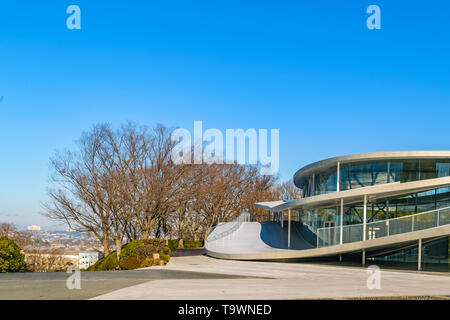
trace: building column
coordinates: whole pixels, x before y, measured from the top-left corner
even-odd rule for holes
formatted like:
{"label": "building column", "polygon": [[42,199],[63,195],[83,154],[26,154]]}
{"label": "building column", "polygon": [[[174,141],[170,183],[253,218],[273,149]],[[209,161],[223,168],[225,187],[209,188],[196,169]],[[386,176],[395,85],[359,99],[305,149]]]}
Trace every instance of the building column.
{"label": "building column", "polygon": [[364,195],[364,201],[363,218],[363,241],[367,240],[366,239],[366,232],[367,214],[367,195]]}
{"label": "building column", "polygon": [[362,249],[362,265],[365,266],[366,258],[365,259],[366,254],[365,249]]}
{"label": "building column", "polygon": [[290,248],[290,244],[291,228],[291,210],[289,207],[288,212],[288,248]]}
{"label": "building column", "polygon": [[338,162],[337,165],[337,192],[340,192],[340,162]]}
{"label": "building column", "polygon": [[280,212],[281,222],[281,226],[283,229],[284,225],[284,220],[283,222],[284,218],[284,211],[282,211]]}
{"label": "building column", "polygon": [[343,244],[343,198],[341,198],[340,205],[340,244]]}
{"label": "building column", "polygon": [[418,271],[422,271],[422,239],[419,239],[418,246]]}

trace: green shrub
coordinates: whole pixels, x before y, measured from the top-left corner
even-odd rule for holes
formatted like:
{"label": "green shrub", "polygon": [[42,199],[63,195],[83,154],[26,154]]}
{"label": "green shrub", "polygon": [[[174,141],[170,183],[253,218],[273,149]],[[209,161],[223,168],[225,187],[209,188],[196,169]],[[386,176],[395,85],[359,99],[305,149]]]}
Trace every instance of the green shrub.
{"label": "green shrub", "polygon": [[[89,267],[87,270],[91,271],[114,270],[119,269],[132,270],[141,267],[146,267],[154,265],[159,265],[161,261],[167,263],[170,259],[171,250],[169,246],[165,246],[165,239],[145,239],[143,240],[135,240],[123,246],[120,256],[120,261],[117,260],[117,255],[115,251],[111,253],[107,256],[97,261],[94,265]],[[160,259],[153,259],[153,253],[160,253]]]}
{"label": "green shrub", "polygon": [[17,272],[22,272],[27,271],[24,254],[21,251],[20,247],[16,244],[14,240],[9,239],[6,237],[0,237],[0,273]]}
{"label": "green shrub", "polygon": [[169,262],[170,258],[170,255],[166,254],[160,254],[160,260],[164,261],[165,263]]}
{"label": "green shrub", "polygon": [[184,241],[184,248],[190,249],[193,248],[202,248],[203,246],[203,241],[201,240],[196,241],[194,240],[186,240],[188,241]]}
{"label": "green shrub", "polygon": [[175,240],[170,240],[168,241],[168,245],[171,250],[176,249],[177,249],[179,244],[179,240],[177,239]]}
{"label": "green shrub", "polygon": [[117,253],[114,251],[107,256],[102,265],[102,270],[114,270],[118,269],[119,265],[119,262],[117,258]]}
{"label": "green shrub", "polygon": [[97,271],[96,266],[97,268],[97,264],[104,258],[100,259],[95,263],[95,264],[88,267],[87,270],[88,271]]}
{"label": "green shrub", "polygon": [[170,255],[171,253],[171,249],[167,246],[163,247],[159,252],[161,254]]}
{"label": "green shrub", "polygon": [[154,263],[154,259],[150,257],[146,258],[142,263],[141,261],[140,267],[144,268],[145,267],[151,267]]}
{"label": "green shrub", "polygon": [[120,261],[120,265],[121,269],[130,270],[132,270],[137,268],[141,265],[140,264],[139,260],[136,255],[132,254],[134,255],[128,256],[130,257],[122,258]]}
{"label": "green shrub", "polygon": [[142,261],[149,257],[152,257],[153,253],[154,253],[158,252],[157,248],[153,245],[151,244],[146,245],[140,246],[135,248],[134,253],[140,261]]}
{"label": "green shrub", "polygon": [[142,240],[145,245],[152,245],[158,248],[158,250],[164,246],[165,246],[165,240],[163,239],[155,238],[153,239],[146,239]]}
{"label": "green shrub", "polygon": [[94,265],[91,266],[86,270],[91,271],[99,271],[114,270],[118,269],[119,265],[116,252],[114,252],[116,251],[112,252],[107,256],[98,260]]}
{"label": "green shrub", "polygon": [[132,255],[137,247],[145,245],[144,240],[133,240],[133,241],[124,246],[121,251],[120,258],[121,259],[129,257]]}

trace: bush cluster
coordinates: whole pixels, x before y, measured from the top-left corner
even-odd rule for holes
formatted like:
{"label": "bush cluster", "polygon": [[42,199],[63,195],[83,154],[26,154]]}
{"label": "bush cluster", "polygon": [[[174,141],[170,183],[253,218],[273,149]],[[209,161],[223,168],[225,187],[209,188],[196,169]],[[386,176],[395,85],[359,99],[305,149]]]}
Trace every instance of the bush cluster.
{"label": "bush cluster", "polygon": [[[154,265],[167,264],[170,259],[171,250],[170,247],[165,245],[165,240],[161,239],[145,239],[143,240],[134,240],[123,247],[120,255],[120,259],[118,261],[116,252],[112,252],[107,256],[99,260],[92,266],[87,269],[90,271],[116,270],[118,269],[127,270],[131,270],[142,267],[149,267]],[[159,253],[160,259],[154,259],[152,255],[156,253]]]}
{"label": "bush cluster", "polygon": [[141,262],[140,267],[149,267],[153,266],[154,262],[154,259],[149,257],[145,259]]}
{"label": "bush cluster", "polygon": [[165,246],[164,246],[161,251],[162,251],[163,254],[170,255],[172,251],[170,248],[171,247]]}
{"label": "bush cluster", "polygon": [[137,247],[134,251],[134,252],[139,260],[142,261],[149,257],[152,257],[153,253],[154,253],[158,252],[158,248],[151,244],[147,244],[149,245],[144,245]]}
{"label": "bush cluster", "polygon": [[202,248],[204,246],[204,242],[201,240],[196,240],[198,241],[192,240],[186,240],[188,241],[184,241],[183,246],[184,244],[184,248],[190,249],[195,248]]}
{"label": "bush cluster", "polygon": [[140,267],[141,262],[139,260],[135,254],[132,254],[131,256],[124,258],[120,260],[120,265],[121,269],[126,270],[132,270]]}
{"label": "bush cluster", "polygon": [[20,248],[15,242],[15,241],[2,236],[0,239],[0,273],[17,272],[22,272],[27,271],[27,267],[25,261],[25,257]]}
{"label": "bush cluster", "polygon": [[166,265],[167,261],[168,263],[170,259],[170,255],[164,254],[160,254],[160,260],[164,262]]}
{"label": "bush cluster", "polygon": [[126,258],[132,255],[137,247],[144,245],[144,240],[133,240],[133,241],[122,247],[121,253],[120,255],[120,259]]}
{"label": "bush cluster", "polygon": [[162,239],[154,238],[156,239],[146,239],[142,240],[145,245],[152,245],[158,248],[165,246],[165,244],[166,240]]}
{"label": "bush cluster", "polygon": [[119,261],[117,260],[117,256],[116,252],[111,252],[110,254],[105,257],[98,260],[94,265],[91,266],[86,270],[91,271],[98,271],[115,270],[119,269]]}
{"label": "bush cluster", "polygon": [[169,248],[173,250],[173,249],[177,249],[179,244],[179,240],[168,240],[168,244]]}

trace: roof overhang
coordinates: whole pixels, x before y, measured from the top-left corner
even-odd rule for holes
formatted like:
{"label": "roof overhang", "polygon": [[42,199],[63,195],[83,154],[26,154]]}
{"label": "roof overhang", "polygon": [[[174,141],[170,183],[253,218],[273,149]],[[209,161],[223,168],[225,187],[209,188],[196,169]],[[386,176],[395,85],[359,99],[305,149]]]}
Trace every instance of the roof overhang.
{"label": "roof overhang", "polygon": [[308,165],[298,170],[295,174],[293,179],[297,187],[301,188],[301,183],[305,181],[305,179],[313,173],[318,172],[337,165],[337,163],[355,162],[364,161],[390,160],[409,159],[439,159],[446,158],[450,159],[450,150],[430,151],[432,150],[423,150],[421,151],[395,151],[379,152],[355,154],[336,157],[325,159]]}
{"label": "roof overhang", "polygon": [[443,177],[441,178],[431,179],[402,183],[392,183],[359,188],[304,198],[298,199],[293,201],[280,203],[279,205],[268,208],[258,207],[272,211],[280,211],[289,209],[301,209],[332,207],[340,204],[341,198],[347,204],[361,202],[364,196],[367,195],[370,202],[379,198],[383,198],[424,191],[445,187],[450,187],[450,177]]}
{"label": "roof overhang", "polygon": [[276,208],[288,202],[292,202],[294,200],[279,200],[275,201],[272,201],[255,203],[254,206],[260,208],[271,211],[274,211],[273,208]]}

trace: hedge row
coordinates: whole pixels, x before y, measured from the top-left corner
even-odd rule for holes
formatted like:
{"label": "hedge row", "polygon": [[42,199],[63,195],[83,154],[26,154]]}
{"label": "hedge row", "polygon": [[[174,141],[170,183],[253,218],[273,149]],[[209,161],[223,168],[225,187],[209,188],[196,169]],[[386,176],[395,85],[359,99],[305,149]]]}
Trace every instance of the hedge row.
{"label": "hedge row", "polygon": [[[169,246],[165,246],[165,240],[161,239],[147,239],[143,240],[134,240],[123,247],[118,261],[117,256],[115,251],[103,258],[98,260],[94,265],[91,266],[86,270],[91,271],[116,270],[130,270],[142,267],[148,267],[154,265],[168,264],[166,263],[169,262],[171,250]],[[159,253],[159,259],[153,259],[153,254]]]}
{"label": "hedge row", "polygon": [[[195,248],[202,248],[204,245],[204,241],[198,240],[199,241],[193,240],[186,240],[184,241],[183,242],[183,247],[188,249]],[[173,251],[173,249],[177,249],[179,244],[179,240],[170,240],[168,241],[168,245]]]}

